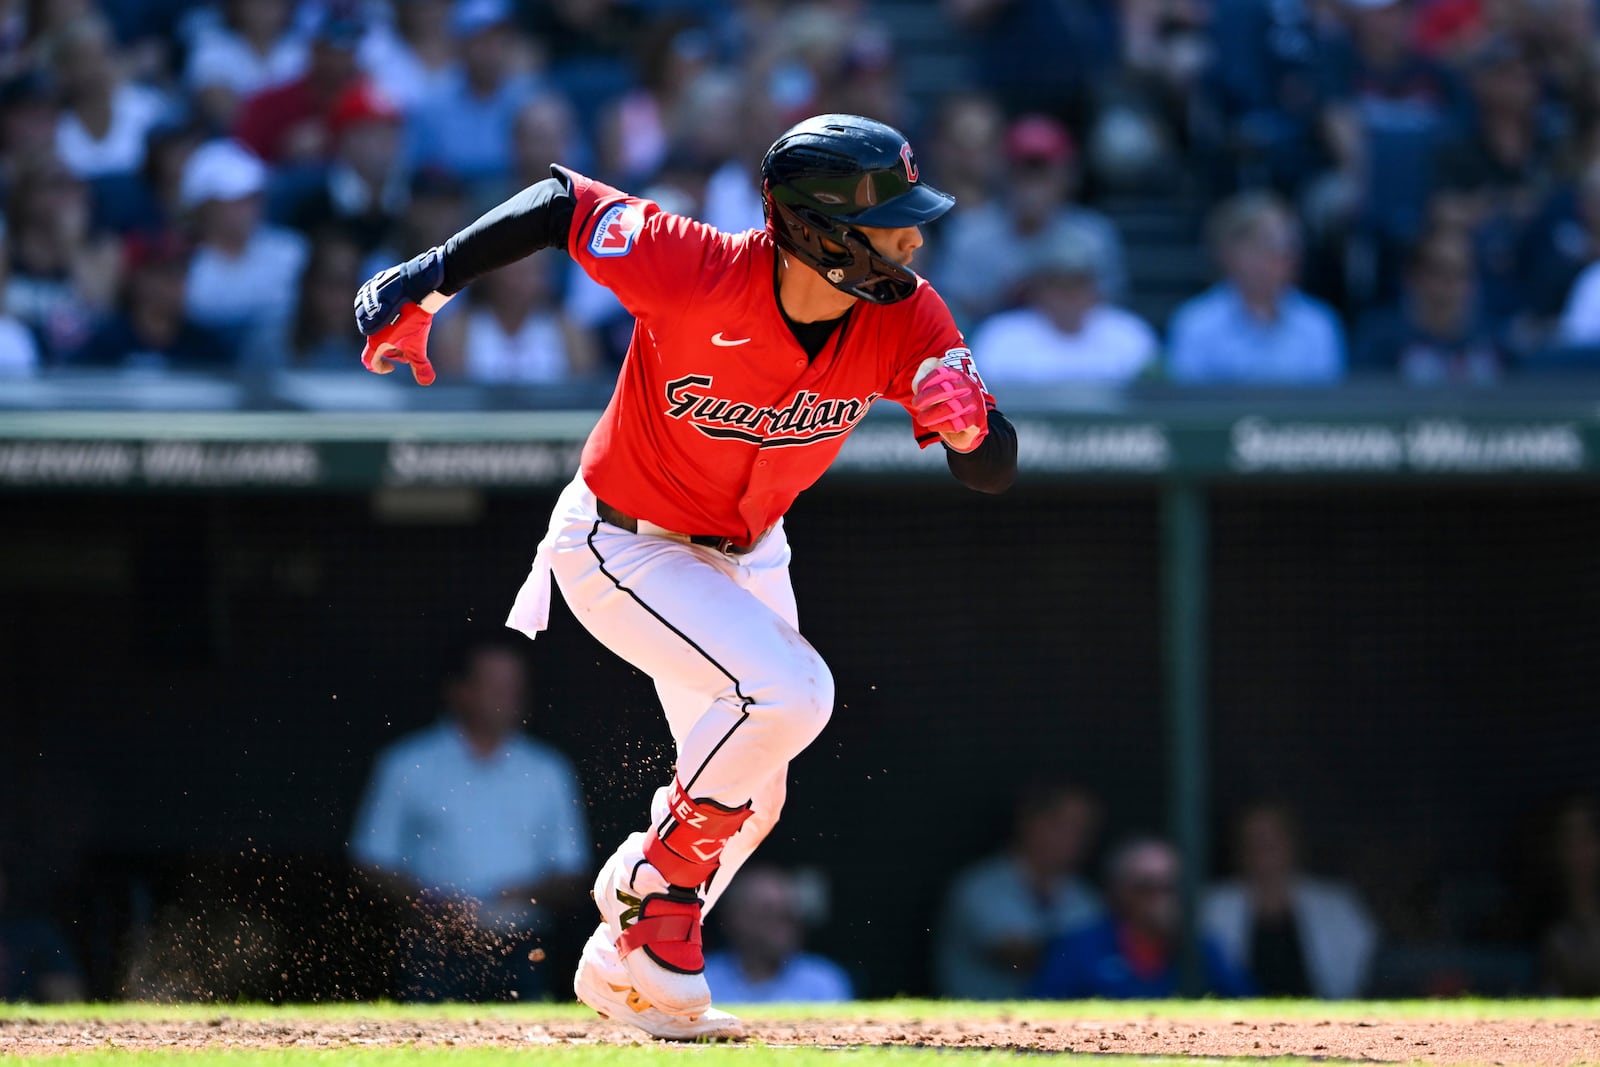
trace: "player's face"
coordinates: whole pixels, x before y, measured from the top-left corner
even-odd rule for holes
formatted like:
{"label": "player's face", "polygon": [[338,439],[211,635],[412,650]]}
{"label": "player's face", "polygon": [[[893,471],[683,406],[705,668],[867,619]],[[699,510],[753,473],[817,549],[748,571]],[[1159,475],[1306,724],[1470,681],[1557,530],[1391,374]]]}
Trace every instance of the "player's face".
{"label": "player's face", "polygon": [[915,226],[892,228],[871,227],[861,226],[859,231],[867,236],[876,251],[885,258],[902,266],[909,266],[916,250],[923,244],[923,238],[919,228]]}

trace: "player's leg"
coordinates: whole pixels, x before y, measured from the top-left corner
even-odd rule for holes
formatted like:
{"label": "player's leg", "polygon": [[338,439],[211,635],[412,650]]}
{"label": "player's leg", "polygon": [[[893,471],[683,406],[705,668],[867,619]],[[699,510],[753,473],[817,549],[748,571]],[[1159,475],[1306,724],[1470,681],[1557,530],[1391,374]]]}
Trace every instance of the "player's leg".
{"label": "player's leg", "polygon": [[677,776],[669,803],[669,817],[651,830],[633,835],[609,862],[596,883],[597,905],[618,935],[618,946],[636,989],[658,1007],[673,1014],[696,1014],[709,1004],[699,946],[700,902],[694,890],[712,877],[727,842],[751,816],[755,796],[818,734],[831,712],[832,682],[825,664],[791,624],[741,586],[725,558],[674,541],[625,533],[596,520],[584,531],[570,523],[552,545],[551,567],[575,615],[610,649],[672,689],[699,695],[704,710],[682,732]]}
{"label": "player's leg", "polygon": [[[778,822],[786,794],[788,771],[787,763],[758,788],[751,799],[751,814],[724,848],[718,872],[703,889],[704,912],[708,914],[740,869]],[[797,604],[789,574],[790,550],[781,520],[752,554],[739,558],[733,577],[744,588],[798,631],[799,627]],[[675,741],[680,743],[696,720],[699,696],[658,680],[656,688]],[[659,790],[652,811],[658,825],[666,815],[669,790]]]}

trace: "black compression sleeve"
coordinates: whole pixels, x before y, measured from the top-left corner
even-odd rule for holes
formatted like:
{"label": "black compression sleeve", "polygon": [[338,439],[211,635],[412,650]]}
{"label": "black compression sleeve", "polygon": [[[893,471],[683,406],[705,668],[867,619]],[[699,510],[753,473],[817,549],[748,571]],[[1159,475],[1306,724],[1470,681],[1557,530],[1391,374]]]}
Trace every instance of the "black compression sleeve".
{"label": "black compression sleeve", "polygon": [[453,295],[484,274],[550,246],[565,249],[575,206],[570,180],[564,173],[553,169],[554,176],[529,186],[492,209],[449,239],[444,246],[444,275],[439,291],[446,295]]}
{"label": "black compression sleeve", "polygon": [[950,471],[961,483],[974,490],[991,494],[1003,492],[1014,482],[1017,469],[1017,434],[1014,426],[1000,411],[990,411],[988,415],[989,431],[979,447],[968,453],[960,453],[946,446],[947,462]]}

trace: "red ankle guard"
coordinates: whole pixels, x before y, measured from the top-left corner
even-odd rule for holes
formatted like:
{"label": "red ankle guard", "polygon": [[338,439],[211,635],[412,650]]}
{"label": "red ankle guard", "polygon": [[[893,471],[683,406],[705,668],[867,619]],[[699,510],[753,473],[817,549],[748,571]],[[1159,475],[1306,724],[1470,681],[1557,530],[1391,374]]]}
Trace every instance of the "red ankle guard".
{"label": "red ankle guard", "polygon": [[727,842],[753,812],[748,804],[732,810],[707,799],[694,800],[689,798],[681,784],[675,781],[669,804],[670,818],[658,834],[648,836],[644,850],[645,859],[660,872],[670,884],[691,888],[701,886],[720,865],[720,856]]}

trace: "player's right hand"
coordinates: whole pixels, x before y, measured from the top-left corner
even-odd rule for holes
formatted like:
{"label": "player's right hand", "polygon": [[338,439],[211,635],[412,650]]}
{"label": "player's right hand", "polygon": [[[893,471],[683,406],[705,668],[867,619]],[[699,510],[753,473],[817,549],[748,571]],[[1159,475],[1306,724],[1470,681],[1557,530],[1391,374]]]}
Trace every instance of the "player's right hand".
{"label": "player's right hand", "polygon": [[367,337],[362,356],[363,365],[370,371],[380,374],[393,372],[395,363],[404,363],[411,366],[416,382],[423,386],[430,385],[437,376],[427,355],[426,344],[433,316],[417,304],[409,303],[402,306],[394,322]]}

